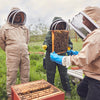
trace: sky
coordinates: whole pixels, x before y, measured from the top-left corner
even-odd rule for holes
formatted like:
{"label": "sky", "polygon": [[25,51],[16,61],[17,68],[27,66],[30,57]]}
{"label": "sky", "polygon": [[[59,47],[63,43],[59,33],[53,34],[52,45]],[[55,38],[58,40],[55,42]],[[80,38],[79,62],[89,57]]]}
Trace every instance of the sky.
{"label": "sky", "polygon": [[100,0],[0,0],[0,25],[1,27],[4,23],[5,25],[6,20],[11,8],[16,7],[20,8],[22,10],[26,13],[27,17],[26,26],[33,25],[39,22],[40,21],[45,24],[48,25],[50,25],[54,17],[59,16],[57,17],[61,17],[66,21],[68,21],[68,19],[71,19],[74,15],[83,10],[84,10],[85,7],[90,6],[96,6],[100,7]]}

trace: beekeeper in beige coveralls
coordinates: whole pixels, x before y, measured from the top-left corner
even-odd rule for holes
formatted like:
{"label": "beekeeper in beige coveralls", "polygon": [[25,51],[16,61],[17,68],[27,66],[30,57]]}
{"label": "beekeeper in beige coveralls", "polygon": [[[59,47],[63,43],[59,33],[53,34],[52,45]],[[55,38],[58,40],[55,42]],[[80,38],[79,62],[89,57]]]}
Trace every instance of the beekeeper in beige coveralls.
{"label": "beekeeper in beige coveralls", "polygon": [[61,62],[63,66],[64,66],[68,67],[72,65],[76,65],[83,69],[83,71],[85,75],[84,79],[82,81],[79,85],[77,89],[77,91],[80,97],[80,100],[100,100],[100,8],[98,7],[86,7],[85,10],[84,10],[78,14],[74,17],[70,24],[72,27],[82,39],[84,39],[82,50],[78,53],[78,55],[67,56],[63,56],[63,57],[56,54],[55,52],[50,55],[52,61],[56,62],[57,63]]}
{"label": "beekeeper in beige coveralls", "polygon": [[11,85],[14,85],[16,83],[17,73],[18,69],[20,69],[20,77],[21,83],[24,83],[29,81],[29,71],[30,67],[29,63],[30,64],[28,52],[28,48],[29,34],[28,29],[24,26],[26,19],[26,14],[24,12],[17,8],[13,8],[9,14],[7,18],[7,22],[0,30],[0,46],[6,53],[6,57],[7,73],[7,91],[8,99],[10,100],[9,98],[11,95]]}

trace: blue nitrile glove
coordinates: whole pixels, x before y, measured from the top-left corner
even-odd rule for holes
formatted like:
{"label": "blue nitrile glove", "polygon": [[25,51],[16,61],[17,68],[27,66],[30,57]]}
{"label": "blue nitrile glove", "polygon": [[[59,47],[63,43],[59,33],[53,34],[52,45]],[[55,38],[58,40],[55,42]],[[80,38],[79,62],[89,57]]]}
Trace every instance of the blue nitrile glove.
{"label": "blue nitrile glove", "polygon": [[54,52],[52,53],[50,53],[50,58],[52,61],[58,63],[56,64],[61,64],[62,66],[62,58],[65,56],[61,56]]}
{"label": "blue nitrile glove", "polygon": [[69,55],[73,56],[71,55],[77,55],[79,52],[78,51],[68,50],[67,49],[67,53],[68,57]]}

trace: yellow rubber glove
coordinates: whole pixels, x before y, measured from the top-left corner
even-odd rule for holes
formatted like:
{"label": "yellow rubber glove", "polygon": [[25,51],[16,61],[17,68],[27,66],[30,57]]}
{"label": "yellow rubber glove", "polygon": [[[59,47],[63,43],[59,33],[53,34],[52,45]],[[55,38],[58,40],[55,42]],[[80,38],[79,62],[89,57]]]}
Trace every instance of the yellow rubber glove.
{"label": "yellow rubber glove", "polygon": [[68,50],[71,50],[70,46],[69,48],[68,46]]}
{"label": "yellow rubber glove", "polygon": [[47,45],[42,45],[42,47],[45,51],[47,49]]}

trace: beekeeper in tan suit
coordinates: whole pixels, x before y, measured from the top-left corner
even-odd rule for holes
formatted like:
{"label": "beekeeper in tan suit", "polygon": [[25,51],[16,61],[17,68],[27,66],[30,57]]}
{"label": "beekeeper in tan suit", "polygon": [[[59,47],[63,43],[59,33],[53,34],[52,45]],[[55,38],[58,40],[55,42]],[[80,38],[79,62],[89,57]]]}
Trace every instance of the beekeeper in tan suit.
{"label": "beekeeper in tan suit", "polygon": [[[20,77],[21,83],[24,83],[29,81],[29,73],[30,65],[28,49],[29,34],[28,29],[24,26],[25,24],[26,18],[26,14],[18,8],[13,8],[9,14],[7,18],[7,22],[0,30],[0,46],[6,53],[6,57],[7,73],[7,93],[8,97],[11,97],[11,85],[14,85],[16,82],[17,74],[19,68],[20,71]],[[8,98],[9,100],[11,99],[9,98]]]}
{"label": "beekeeper in tan suit", "polygon": [[72,20],[70,24],[81,38],[84,39],[82,50],[77,54],[79,55],[65,56],[60,56],[55,53],[55,52],[50,55],[52,61],[59,63],[60,62],[63,64],[61,65],[68,67],[72,65],[76,65],[83,69],[83,71],[85,75],[84,79],[82,81],[79,85],[77,89],[77,91],[79,95],[81,100],[100,100],[100,27],[100,8],[96,7],[85,7],[87,8],[75,16]]}

